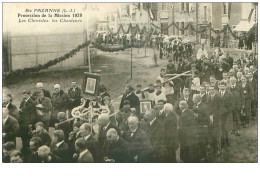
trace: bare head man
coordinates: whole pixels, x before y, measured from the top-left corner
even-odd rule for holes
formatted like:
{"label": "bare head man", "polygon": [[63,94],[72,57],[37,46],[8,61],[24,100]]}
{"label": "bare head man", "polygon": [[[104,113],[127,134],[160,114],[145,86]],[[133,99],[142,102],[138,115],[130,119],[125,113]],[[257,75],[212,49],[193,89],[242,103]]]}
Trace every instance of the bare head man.
{"label": "bare head man", "polygon": [[173,105],[169,103],[167,103],[164,105],[164,109],[167,116],[168,115],[173,112]]}
{"label": "bare head man", "polygon": [[149,122],[156,118],[156,113],[154,109],[150,109],[146,110],[144,117],[145,120]]}
{"label": "bare head man", "polygon": [[109,118],[109,115],[105,114],[101,114],[100,116],[99,114],[98,120],[98,124],[103,127],[108,126],[106,125],[110,122]]}
{"label": "bare head man", "polygon": [[107,137],[108,142],[112,142],[110,143],[115,142],[117,141],[119,137],[116,130],[113,128],[112,128],[108,130],[106,135]]}
{"label": "bare head man", "polygon": [[130,131],[135,131],[138,127],[138,122],[139,124],[138,118],[134,116],[130,116],[128,119],[128,124]]}
{"label": "bare head man", "polygon": [[201,95],[199,94],[194,94],[193,97],[193,103],[195,104],[199,104],[197,103],[201,102]]}
{"label": "bare head man", "polygon": [[188,108],[188,105],[186,101],[183,100],[179,102],[179,107],[181,111],[182,111]]}
{"label": "bare head man", "polygon": [[80,128],[80,135],[83,137],[85,137],[91,134],[92,127],[91,124],[87,123],[85,123],[81,125]]}

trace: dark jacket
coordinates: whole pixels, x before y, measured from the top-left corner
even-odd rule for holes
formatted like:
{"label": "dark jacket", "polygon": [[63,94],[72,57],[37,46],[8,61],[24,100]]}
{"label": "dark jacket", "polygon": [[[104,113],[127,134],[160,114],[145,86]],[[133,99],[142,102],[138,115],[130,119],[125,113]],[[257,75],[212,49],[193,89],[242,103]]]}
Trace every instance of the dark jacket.
{"label": "dark jacket", "polygon": [[165,137],[163,131],[164,133],[164,128],[162,124],[162,123],[159,122],[158,119],[155,119],[152,124],[151,126],[150,123],[147,131],[147,135],[150,140],[152,146],[151,153],[151,158],[152,162],[163,162],[163,156],[164,144],[165,146],[164,141],[165,140],[164,137]]}
{"label": "dark jacket", "polygon": [[123,107],[123,103],[125,100],[129,100],[130,102],[130,108],[135,108],[137,113],[139,114],[140,110],[140,104],[138,96],[135,95],[135,93],[131,93],[131,94],[127,96],[128,95],[124,94],[121,101],[120,108],[121,110]]}
{"label": "dark jacket", "polygon": [[92,156],[90,152],[88,151],[86,151],[82,156],[78,158],[77,163],[93,163],[94,161]]}
{"label": "dark jacket", "polygon": [[112,128],[114,128],[117,132],[120,137],[121,135],[121,133],[118,127],[111,123],[110,122],[108,126],[105,130],[104,128],[106,127],[102,127],[100,126],[98,133],[98,140],[100,149],[102,149],[104,145],[104,141],[105,142],[107,138],[106,135],[108,130]]}
{"label": "dark jacket", "polygon": [[70,100],[69,99],[70,103],[69,108],[71,109],[80,105],[81,101],[81,89],[78,87],[76,87],[75,90],[72,88],[71,87],[68,91],[68,95]]}
{"label": "dark jacket", "polygon": [[239,111],[241,111],[241,107],[244,106],[245,106],[245,97],[242,87],[238,84],[237,83],[233,89],[232,85],[231,84],[230,91],[232,93],[233,97],[234,110]]}
{"label": "dark jacket", "polygon": [[103,152],[104,152],[103,156],[108,158],[110,159],[114,159],[116,163],[127,163],[131,162],[130,159],[128,152],[128,144],[125,140],[120,137],[119,138],[116,142],[112,142],[112,143],[106,140],[104,145]]}
{"label": "dark jacket", "polygon": [[196,119],[196,125],[199,126],[206,126],[208,127],[209,125],[210,113],[207,105],[202,102],[198,105],[194,105],[193,112],[199,116]]}
{"label": "dark jacket", "polygon": [[20,105],[20,115],[19,119],[20,127],[24,126],[25,127],[29,125],[30,124],[35,124],[36,122],[36,105],[35,101],[32,100],[31,97],[26,101],[26,99],[23,99]]}
{"label": "dark jacket", "polygon": [[164,143],[166,148],[178,149],[178,133],[177,129],[178,117],[179,119],[178,115],[174,114],[175,113],[170,113],[169,115],[164,117]]}
{"label": "dark jacket", "polygon": [[58,110],[60,112],[66,112],[64,111],[68,110],[69,104],[69,98],[67,94],[68,93],[66,93],[62,90],[60,90],[57,94],[56,92],[54,93],[53,94],[51,99],[53,107],[54,110]]}
{"label": "dark jacket", "polygon": [[[179,107],[179,102],[183,100],[184,100],[186,99],[182,96],[177,102],[175,106],[176,106],[175,110],[178,115],[180,116],[181,115],[181,111]],[[189,108],[192,109],[193,107],[193,103],[192,98],[190,95],[188,98],[187,104],[188,103]]]}
{"label": "dark jacket", "polygon": [[19,120],[19,112],[16,106],[10,102],[7,107],[7,108],[9,111],[9,115],[13,117],[18,120]]}
{"label": "dark jacket", "polygon": [[2,132],[7,134],[5,135],[4,139],[4,142],[13,141],[15,144],[16,142],[16,138],[19,133],[19,125],[17,120],[13,117],[9,115],[6,120],[4,124],[3,123]]}
{"label": "dark jacket", "polygon": [[45,121],[49,121],[50,119],[50,112],[52,109],[52,105],[51,101],[48,97],[44,97],[41,99],[36,99],[36,105],[41,104],[43,105],[43,109],[41,111],[43,112],[43,116],[36,115],[38,116],[36,117],[40,119],[39,120]]}
{"label": "dark jacket", "polygon": [[51,142],[51,138],[48,132],[44,129],[42,131],[38,132],[34,131],[32,134],[33,137],[40,137],[41,139],[41,145],[45,145],[50,146]]}
{"label": "dark jacket", "polygon": [[52,153],[58,157],[59,158],[59,162],[65,163],[72,162],[72,155],[70,153],[69,148],[67,143],[63,142],[57,147],[55,142],[55,145],[53,142],[51,145],[51,149]]}
{"label": "dark jacket", "polygon": [[97,140],[95,138],[93,134],[91,134],[86,141],[87,143],[87,148],[92,155],[94,162],[101,162],[102,154],[100,147],[99,149],[99,144]]}
{"label": "dark jacket", "polygon": [[134,157],[137,156],[138,156],[138,161],[136,162],[149,162],[150,160],[151,144],[151,143],[148,137],[144,131],[139,128],[137,128],[135,132],[131,138],[131,134],[130,130],[126,132],[123,134],[123,138],[128,142],[129,142],[129,155],[132,161],[133,163],[134,161]]}

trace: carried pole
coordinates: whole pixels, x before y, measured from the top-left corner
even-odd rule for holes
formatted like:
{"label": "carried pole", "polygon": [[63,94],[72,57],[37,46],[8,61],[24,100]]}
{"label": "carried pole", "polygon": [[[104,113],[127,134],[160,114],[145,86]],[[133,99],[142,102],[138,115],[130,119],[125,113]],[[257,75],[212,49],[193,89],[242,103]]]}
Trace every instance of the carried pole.
{"label": "carried pole", "polygon": [[131,46],[131,80],[132,78],[132,44]]}

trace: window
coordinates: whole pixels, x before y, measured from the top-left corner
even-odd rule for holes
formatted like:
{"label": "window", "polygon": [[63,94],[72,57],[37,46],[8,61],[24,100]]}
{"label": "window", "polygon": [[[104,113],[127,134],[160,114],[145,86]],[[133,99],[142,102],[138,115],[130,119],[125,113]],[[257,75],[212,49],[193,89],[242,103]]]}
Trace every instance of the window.
{"label": "window", "polygon": [[162,10],[167,10],[167,4],[166,3],[162,3]]}
{"label": "window", "polygon": [[186,3],[186,12],[189,13],[189,3]]}
{"label": "window", "polygon": [[204,6],[204,21],[207,21],[207,6]]}
{"label": "window", "polygon": [[181,3],[181,11],[184,11],[184,3]]}

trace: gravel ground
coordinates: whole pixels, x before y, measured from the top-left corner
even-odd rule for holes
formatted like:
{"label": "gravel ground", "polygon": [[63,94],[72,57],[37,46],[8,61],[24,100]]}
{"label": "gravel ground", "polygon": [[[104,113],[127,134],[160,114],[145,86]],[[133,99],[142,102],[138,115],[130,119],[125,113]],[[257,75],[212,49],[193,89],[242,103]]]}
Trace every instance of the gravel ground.
{"label": "gravel ground", "polygon": [[[130,48],[124,51],[111,53],[98,51],[98,56],[93,59],[93,70],[101,75],[101,84],[104,84],[113,99],[113,104],[117,109],[119,106],[120,100],[126,84],[130,84],[135,87],[137,84],[141,84],[146,87],[150,83],[154,83],[159,74],[161,66],[165,66],[167,64],[167,60],[158,60],[158,67],[154,67],[153,54],[153,50],[149,48],[146,48],[146,58],[144,48],[136,49],[138,48],[132,48],[133,56],[132,60],[133,66],[133,77],[131,80],[130,65]],[[62,88],[67,92],[72,81],[76,80],[80,86],[83,81],[83,72],[88,71],[87,67],[83,67],[76,69],[59,69],[55,71],[44,71],[24,79],[18,78],[14,83],[5,86],[10,90],[14,97],[14,104],[19,107],[19,105],[22,99],[22,90],[28,89],[34,92],[36,83],[40,81],[44,83],[45,88],[53,92],[53,85],[56,83],[60,83]],[[257,122],[253,121],[248,128],[242,129],[240,137],[231,136],[231,149],[229,152],[225,152],[218,158],[210,157],[210,162],[258,162],[257,146]],[[230,49],[224,49],[225,52],[229,52],[231,57],[238,58],[244,50]],[[206,48],[208,49],[209,56],[211,56],[214,49],[210,48]],[[18,147],[21,147],[20,137],[18,139]],[[158,51],[155,52],[159,55]]]}

